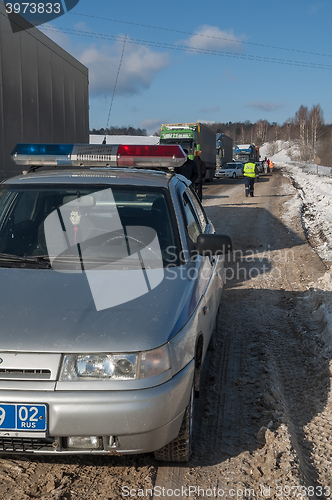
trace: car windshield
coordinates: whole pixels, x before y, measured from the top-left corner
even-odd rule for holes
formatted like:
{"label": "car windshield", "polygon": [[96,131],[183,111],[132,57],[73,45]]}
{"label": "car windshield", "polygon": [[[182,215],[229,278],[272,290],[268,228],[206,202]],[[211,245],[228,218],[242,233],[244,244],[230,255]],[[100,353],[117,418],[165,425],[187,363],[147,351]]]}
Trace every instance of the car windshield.
{"label": "car windshield", "polygon": [[11,185],[2,185],[0,192],[0,266],[14,266],[15,258],[20,266],[25,258],[30,266],[34,261],[39,262],[44,259],[55,269],[77,269],[96,268],[106,263],[135,267],[136,264],[148,268],[156,268],[179,264],[179,239],[175,217],[172,211],[168,193],[166,189],[131,186],[110,186],[56,185]]}

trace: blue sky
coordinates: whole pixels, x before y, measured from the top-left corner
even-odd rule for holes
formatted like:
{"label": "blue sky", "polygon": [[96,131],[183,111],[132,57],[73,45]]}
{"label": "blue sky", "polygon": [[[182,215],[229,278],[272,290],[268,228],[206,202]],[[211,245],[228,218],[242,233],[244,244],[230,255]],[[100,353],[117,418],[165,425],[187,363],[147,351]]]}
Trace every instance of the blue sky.
{"label": "blue sky", "polygon": [[90,96],[90,128],[106,127],[113,92],[122,52],[123,56],[108,125],[141,127],[152,133],[159,129],[161,123],[192,122],[196,121],[217,122],[255,121],[262,119],[281,124],[294,116],[301,104],[310,108],[317,103],[321,105],[326,123],[332,123],[332,32],[331,27],[332,1],[282,0],[276,2],[239,0],[235,2],[227,1],[170,0],[159,2],[148,0],[142,2],[102,0],[80,0],[77,6],[70,12],[51,23],[38,27],[89,68]]}

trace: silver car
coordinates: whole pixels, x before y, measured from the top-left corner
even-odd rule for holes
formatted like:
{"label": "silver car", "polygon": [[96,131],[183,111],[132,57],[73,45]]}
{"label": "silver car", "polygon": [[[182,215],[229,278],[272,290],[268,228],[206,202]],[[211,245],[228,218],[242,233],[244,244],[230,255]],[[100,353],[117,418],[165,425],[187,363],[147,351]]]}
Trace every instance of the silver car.
{"label": "silver car", "polygon": [[0,453],[78,453],[113,454],[154,452],[157,459],[183,461],[189,460],[192,444],[192,422],[194,402],[199,390],[201,369],[215,325],[223,284],[223,255],[231,250],[231,241],[227,236],[217,235],[188,181],[173,172],[185,159],[181,147],[176,155],[164,146],[104,146],[89,147],[89,153],[76,146],[17,145],[12,158],[20,165],[28,164],[23,175],[8,179],[0,185],[0,203],[1,348],[0,357]]}
{"label": "silver car", "polygon": [[243,175],[243,168],[244,164],[240,162],[229,162],[231,163],[227,163],[220,168],[216,170],[215,177],[218,178],[233,178],[233,179],[244,176]]}

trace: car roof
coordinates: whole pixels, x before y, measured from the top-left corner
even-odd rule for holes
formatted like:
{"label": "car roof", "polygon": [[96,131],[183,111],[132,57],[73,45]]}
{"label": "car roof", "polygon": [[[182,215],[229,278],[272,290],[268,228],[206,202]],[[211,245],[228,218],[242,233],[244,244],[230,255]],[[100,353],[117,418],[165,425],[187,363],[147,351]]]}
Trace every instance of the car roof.
{"label": "car roof", "polygon": [[63,170],[48,169],[13,177],[8,179],[3,182],[4,185],[19,184],[23,185],[44,184],[97,184],[128,185],[137,186],[168,187],[172,174],[166,173],[161,171],[123,168],[86,168]]}

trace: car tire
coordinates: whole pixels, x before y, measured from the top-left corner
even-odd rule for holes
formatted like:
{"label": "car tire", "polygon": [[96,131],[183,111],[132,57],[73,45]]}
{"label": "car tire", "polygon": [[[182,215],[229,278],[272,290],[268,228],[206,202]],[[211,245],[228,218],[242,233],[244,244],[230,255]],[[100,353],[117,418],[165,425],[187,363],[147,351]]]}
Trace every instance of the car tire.
{"label": "car tire", "polygon": [[233,179],[237,178],[236,177],[236,173],[234,172],[232,176]]}
{"label": "car tire", "polygon": [[193,382],[190,395],[190,399],[185,411],[178,436],[172,441],[160,449],[154,452],[154,456],[158,461],[177,462],[187,462],[190,458],[192,453],[193,431],[193,417],[194,413],[195,391],[194,382]]}

